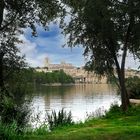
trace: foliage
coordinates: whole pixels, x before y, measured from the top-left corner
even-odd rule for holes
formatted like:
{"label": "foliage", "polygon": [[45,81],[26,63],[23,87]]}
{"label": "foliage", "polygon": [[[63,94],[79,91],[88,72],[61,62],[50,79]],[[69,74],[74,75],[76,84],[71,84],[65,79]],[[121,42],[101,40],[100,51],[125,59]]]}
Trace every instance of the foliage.
{"label": "foliage", "polygon": [[33,130],[34,135],[45,135],[48,131],[49,133],[48,126],[49,125],[43,124],[37,128],[35,128],[34,132]]}
{"label": "foliage", "polygon": [[140,106],[130,106],[126,112],[124,112],[122,111],[120,106],[116,103],[114,104],[112,104],[108,112],[107,110],[104,117],[108,119],[116,118],[128,116],[135,116],[139,111],[140,113]]}
{"label": "foliage", "polygon": [[63,70],[50,72],[37,72],[35,69],[31,68],[24,68],[22,69],[18,72],[13,73],[7,81],[7,82],[9,86],[9,88],[14,90],[14,88],[16,89],[21,86],[22,86],[24,87],[20,89],[24,90],[25,89],[26,91],[24,92],[29,92],[26,89],[29,89],[27,88],[29,83],[45,84],[48,83],[74,83],[74,79],[69,75],[64,72]]}
{"label": "foliage", "polygon": [[74,140],[86,140],[84,139],[91,140],[91,139],[98,140],[110,139],[113,140],[121,140],[126,139],[139,140],[140,134],[139,135],[140,127],[139,115],[140,113],[140,106],[133,106],[129,108],[127,112],[123,113],[120,107],[118,107],[115,103],[114,107],[112,104],[112,107],[108,113],[111,115],[100,118],[94,118],[87,121],[83,123],[70,125],[65,125],[58,128],[60,129],[53,129],[53,131],[49,132],[45,129],[47,129],[47,125],[43,125],[39,128],[34,130],[28,130],[23,134],[19,135],[16,131],[16,122],[11,125],[4,125],[0,123],[0,136],[5,136],[6,139],[13,140],[19,139],[24,140],[22,139],[28,140],[26,139],[35,140],[55,140],[53,139],[60,140],[67,140],[65,139]]}
{"label": "foliage", "polygon": [[140,40],[139,36],[140,36],[140,0],[121,0],[123,1],[117,0],[82,0],[78,1],[72,0],[62,0],[69,8],[67,12],[70,14],[70,22],[66,22],[62,27],[64,30],[64,34],[68,35],[68,45],[71,47],[78,45],[82,45],[85,50],[84,54],[89,60],[86,65],[87,70],[95,71],[97,74],[106,75],[113,74],[115,68],[118,77],[119,85],[121,91],[122,105],[123,111],[127,110],[129,104],[128,95],[126,91],[125,82],[125,65],[127,53],[128,51],[133,54],[133,56],[139,58]]}
{"label": "foliage", "polygon": [[51,114],[47,114],[47,119],[49,126],[50,130],[51,130],[60,126],[63,126],[73,124],[72,117],[72,116],[71,112],[67,113],[66,110],[65,112],[63,108],[62,110],[60,110],[57,114],[56,111],[52,111],[52,113]]}
{"label": "foliage", "polygon": [[[110,117],[95,118],[91,119],[90,120],[83,123],[66,126],[62,126],[61,128],[57,129],[55,129],[52,131],[42,135],[41,136],[39,135],[32,134],[26,135],[25,139],[35,140],[39,139],[38,140],[63,140],[69,139],[70,140],[105,140],[103,139],[112,140],[122,140],[126,139],[139,140],[140,135],[139,130],[140,132],[140,123],[139,118],[140,110],[140,106],[133,106],[126,111],[126,113],[122,112],[121,108],[115,105],[114,109],[110,113]],[[118,113],[115,112],[117,111]]]}
{"label": "foliage", "polygon": [[8,125],[4,124],[0,122],[0,139],[3,140],[14,140],[18,139],[17,125],[16,122],[14,122]]}
{"label": "foliage", "polygon": [[[46,26],[50,20],[52,20],[58,16],[59,13],[60,15],[61,8],[58,1],[56,0],[49,1],[37,0],[18,0],[20,1],[14,0],[9,2],[9,0],[1,0],[0,7],[0,31],[4,31],[7,30],[12,27],[17,29],[18,30],[21,28],[25,28],[30,27],[33,31],[33,35],[37,34],[36,33],[35,24],[39,24],[44,26],[45,28]],[[4,12],[7,11],[6,13]]]}
{"label": "foliage", "polygon": [[91,69],[100,74],[102,74],[110,72],[114,69],[113,66],[116,66],[115,57],[117,58],[121,54],[120,50],[122,49],[122,55],[124,51],[127,42],[127,48],[136,55],[135,49],[138,49],[140,45],[140,41],[138,36],[140,35],[140,28],[139,24],[140,20],[140,11],[138,7],[140,6],[140,2],[138,0],[132,1],[134,0],[123,1],[97,0],[84,0],[77,2],[73,0],[62,0],[66,5],[70,7],[71,19],[64,28],[64,33],[69,35],[68,42],[69,46],[82,45],[86,49],[84,54],[89,56],[90,60],[87,64],[87,69],[91,64]]}
{"label": "foliage", "polygon": [[62,13],[62,16],[64,11],[63,11],[58,1],[56,0],[51,1],[35,0],[11,0],[13,1],[5,0],[1,0],[0,3],[0,78],[0,90],[5,90],[5,80],[9,78],[14,71],[16,71],[21,68],[25,67],[24,59],[25,58],[20,55],[19,50],[17,47],[19,43],[23,43],[21,39],[19,39],[19,36],[24,33],[24,28],[31,28],[32,30],[32,34],[33,36],[37,36],[36,26],[38,25],[42,25],[45,29],[46,31],[49,22],[50,22],[55,19],[59,14],[60,17]]}
{"label": "foliage", "polygon": [[0,89],[5,88],[4,86],[5,86],[7,80],[9,80],[10,76],[11,78],[13,73],[17,73],[20,69],[21,67],[25,67],[27,65],[24,62],[24,56],[22,56],[19,54],[19,50],[16,46],[16,42],[17,43],[19,42],[18,38],[17,38],[15,33],[14,32],[16,31],[12,31],[9,33],[7,32],[3,35],[0,34],[0,69],[1,67],[0,72],[0,78],[1,76],[0,83]]}
{"label": "foliage", "polygon": [[27,81],[27,79],[23,73],[24,69],[20,69],[20,70],[12,72],[9,78],[5,80],[5,84],[6,90],[2,91],[1,90],[0,96],[1,94],[0,109],[0,115],[2,123],[8,124],[9,125],[14,122],[16,122],[19,130],[17,131],[22,132],[22,129],[27,125],[30,113],[29,105],[30,101],[30,99],[27,100],[25,96],[31,89],[28,84]]}
{"label": "foliage", "polygon": [[113,85],[116,85],[118,83],[118,79],[114,76],[108,75],[107,79],[107,83],[109,83]]}
{"label": "foliage", "polygon": [[120,115],[124,113],[122,111],[118,104],[114,103],[116,104],[112,104],[109,110],[110,111],[106,111],[105,116],[105,118],[112,118],[120,116]]}
{"label": "foliage", "polygon": [[29,117],[29,108],[27,104],[27,102],[23,104],[19,103],[20,101],[17,103],[11,96],[11,98],[9,97],[4,96],[4,99],[2,100],[0,104],[0,108],[1,112],[0,111],[1,122],[5,124],[10,124],[14,122],[18,123],[17,124],[18,130],[16,131],[22,132],[22,129],[27,125]]}
{"label": "foliage", "polygon": [[63,83],[61,84],[68,83],[74,83],[74,79],[69,75],[68,75],[62,70],[58,71],[55,71],[51,73],[47,72],[49,73],[46,73],[46,79],[47,83],[56,83],[54,82],[59,83]]}
{"label": "foliage", "polygon": [[28,77],[26,79],[27,82],[33,83],[33,82],[38,84],[42,84],[51,83],[49,84],[54,83],[63,83],[61,84],[70,83],[74,83],[74,79],[69,75],[66,74],[63,70],[50,72],[45,72],[47,73],[43,72],[38,72],[32,69],[25,69],[22,74],[24,77]]}
{"label": "foliage", "polygon": [[17,127],[17,132],[21,133],[28,123],[30,115],[30,111],[29,107],[30,99],[27,100],[25,97],[25,93],[27,93],[27,88],[24,83],[25,82],[22,78],[23,81],[21,83],[20,79],[21,81],[20,77],[21,78],[17,73],[15,77],[16,78],[12,78],[12,84],[10,83],[11,81],[10,81],[8,86],[6,87],[7,89],[6,91],[2,91],[5,93],[1,93],[0,108],[0,114],[1,122],[6,125],[10,125],[14,122],[16,123]]}
{"label": "foliage", "polygon": [[129,96],[129,98],[136,98],[140,99],[140,78],[136,76],[132,77],[130,77],[126,79],[126,86]]}
{"label": "foliage", "polygon": [[[0,116],[2,123],[9,125],[16,121],[17,125],[18,132],[22,130],[19,129],[21,128],[25,125],[27,120],[28,108],[24,102],[25,98],[24,97],[24,93],[26,89],[25,86],[25,81],[28,79],[24,79],[22,75],[23,69],[26,65],[24,62],[24,56],[21,56],[19,49],[17,47],[19,43],[23,43],[21,39],[19,39],[20,35],[24,33],[24,28],[28,28],[28,27],[32,29],[32,34],[33,36],[37,36],[36,27],[38,25],[42,25],[46,30],[47,28],[47,24],[59,15],[60,15],[61,8],[58,1],[56,0],[51,1],[37,0],[1,0],[0,3],[0,100]],[[17,102],[19,101],[20,103]]]}

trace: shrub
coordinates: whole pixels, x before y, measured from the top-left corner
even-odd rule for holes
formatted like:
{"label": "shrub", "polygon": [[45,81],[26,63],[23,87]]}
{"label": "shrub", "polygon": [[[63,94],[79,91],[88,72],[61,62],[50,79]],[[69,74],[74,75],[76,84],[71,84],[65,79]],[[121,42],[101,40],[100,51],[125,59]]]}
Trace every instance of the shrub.
{"label": "shrub", "polygon": [[15,140],[20,139],[16,137],[18,137],[17,127],[18,127],[16,122],[14,120],[14,122],[8,125],[4,124],[1,122],[0,123],[0,139],[3,140]]}
{"label": "shrub", "polygon": [[44,135],[49,131],[48,126],[47,124],[43,124],[41,125],[37,128],[35,128],[34,132],[33,130],[34,134],[39,135]]}
{"label": "shrub", "polygon": [[7,91],[8,94],[7,95],[4,91],[0,93],[2,98],[1,97],[0,104],[0,120],[3,124],[8,125],[10,125],[14,123],[12,122],[16,122],[17,126],[17,128],[16,128],[19,133],[21,133],[27,124],[29,119],[30,113],[29,115],[30,110],[28,105],[29,101],[28,103],[25,99],[25,98],[24,94],[25,95],[22,91],[22,89],[18,90],[20,88],[18,87],[19,88],[14,90],[16,91],[12,93],[13,92]]}
{"label": "shrub", "polygon": [[29,110],[26,104],[21,105],[15,104],[15,103],[12,99],[12,98],[4,96],[4,97],[1,103],[1,110],[0,115],[2,123],[7,124],[9,124],[7,125],[14,123],[12,122],[16,122],[18,127],[19,128],[17,128],[19,132],[21,132],[23,128],[24,128],[28,121],[28,117],[27,117],[29,113]]}
{"label": "shrub", "polygon": [[122,113],[121,107],[116,103],[114,104],[112,104],[108,112],[107,110],[105,113],[105,118],[114,118],[114,115],[116,117],[121,115]]}
{"label": "shrub", "polygon": [[62,110],[60,110],[57,114],[56,111],[52,111],[52,113],[51,114],[47,113],[47,120],[49,125],[49,129],[51,130],[59,126],[61,126],[73,124],[72,117],[72,116],[71,112],[67,113],[66,110],[65,112],[63,108]]}
{"label": "shrub", "polygon": [[126,86],[129,96],[129,98],[136,98],[140,99],[140,78],[136,76],[132,77],[130,77],[126,79]]}

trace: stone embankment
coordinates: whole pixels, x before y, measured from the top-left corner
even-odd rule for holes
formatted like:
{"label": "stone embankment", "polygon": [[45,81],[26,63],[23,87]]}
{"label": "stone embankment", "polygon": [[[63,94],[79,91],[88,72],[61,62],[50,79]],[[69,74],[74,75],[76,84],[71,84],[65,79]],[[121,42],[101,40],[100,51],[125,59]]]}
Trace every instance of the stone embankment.
{"label": "stone embankment", "polygon": [[135,104],[140,104],[140,99],[130,99],[130,103]]}

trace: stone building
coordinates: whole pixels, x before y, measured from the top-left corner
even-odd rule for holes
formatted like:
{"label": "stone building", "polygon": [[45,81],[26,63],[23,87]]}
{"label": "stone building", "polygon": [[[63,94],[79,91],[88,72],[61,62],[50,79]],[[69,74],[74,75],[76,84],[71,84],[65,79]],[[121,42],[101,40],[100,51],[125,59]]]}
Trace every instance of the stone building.
{"label": "stone building", "polygon": [[94,72],[89,72],[85,71],[83,67],[76,67],[71,64],[72,63],[67,63],[64,61],[63,61],[59,64],[54,64],[50,63],[50,62],[49,58],[45,58],[44,64],[46,65],[44,67],[40,67],[36,68],[36,71],[40,72],[44,71],[42,72],[50,72],[63,70],[65,73],[73,77],[76,83],[107,83],[107,78],[105,77],[99,78],[96,74],[95,76]]}

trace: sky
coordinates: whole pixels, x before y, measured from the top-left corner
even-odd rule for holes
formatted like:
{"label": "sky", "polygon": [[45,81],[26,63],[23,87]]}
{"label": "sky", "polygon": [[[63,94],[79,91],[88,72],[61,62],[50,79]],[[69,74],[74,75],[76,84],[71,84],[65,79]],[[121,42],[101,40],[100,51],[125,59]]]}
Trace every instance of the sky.
{"label": "sky", "polygon": [[51,63],[56,64],[58,64],[62,62],[60,61],[64,61],[68,63],[72,63],[75,66],[83,66],[85,62],[85,60],[82,54],[83,54],[84,51],[82,47],[78,47],[72,48],[65,46],[64,48],[63,46],[66,42],[66,37],[63,36],[59,27],[55,24],[51,24],[49,27],[49,31],[45,31],[43,28],[39,27],[37,27],[38,36],[36,37],[32,37],[31,31],[30,29],[26,29],[24,34],[20,36],[20,39],[22,39],[24,43],[19,45],[21,53],[24,54],[25,54],[26,60],[26,62],[28,62],[30,66],[34,67],[41,66],[39,67],[44,66],[44,61],[45,57],[47,57],[49,58]]}
{"label": "sky", "polygon": [[[45,58],[48,57],[51,63],[56,64],[58,64],[62,62],[60,61],[64,61],[68,63],[72,63],[73,65],[78,67],[83,66],[84,66],[85,62],[85,59],[83,55],[84,49],[81,47],[77,47],[71,48],[67,46],[63,47],[62,46],[67,42],[66,37],[65,37],[61,34],[61,30],[57,24],[55,24],[51,23],[49,26],[49,31],[45,31],[43,28],[38,26],[37,29],[38,35],[37,37],[33,37],[31,33],[32,32],[31,29],[26,29],[24,34],[20,36],[20,40],[21,38],[23,41],[23,43],[19,45],[21,53],[21,54],[25,55],[26,61],[31,67],[43,67]],[[128,54],[126,64],[126,68],[130,68],[137,69],[140,65],[140,63],[136,60],[133,59],[132,55]]]}

